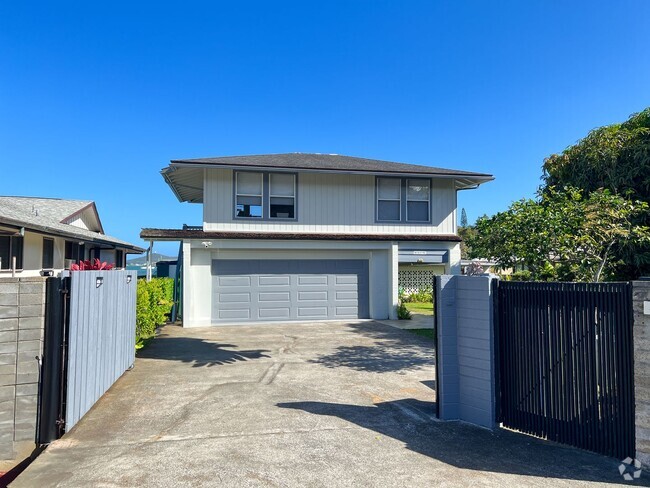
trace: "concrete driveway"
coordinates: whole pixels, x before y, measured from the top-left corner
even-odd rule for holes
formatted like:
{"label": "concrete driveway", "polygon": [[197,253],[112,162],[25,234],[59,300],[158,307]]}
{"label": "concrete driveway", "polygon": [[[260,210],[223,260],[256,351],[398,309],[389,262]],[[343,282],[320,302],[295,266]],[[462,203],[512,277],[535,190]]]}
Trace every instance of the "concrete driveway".
{"label": "concrete driveway", "polygon": [[16,487],[71,486],[75,487],[264,486],[294,487],[311,486],[570,486],[620,482],[616,461],[506,431],[495,433],[459,423],[443,423],[435,420],[435,372],[431,342],[406,331],[373,322],[292,324],[193,329],[170,326],[140,354],[132,371],[126,373],[70,433],[50,446],[11,486]]}

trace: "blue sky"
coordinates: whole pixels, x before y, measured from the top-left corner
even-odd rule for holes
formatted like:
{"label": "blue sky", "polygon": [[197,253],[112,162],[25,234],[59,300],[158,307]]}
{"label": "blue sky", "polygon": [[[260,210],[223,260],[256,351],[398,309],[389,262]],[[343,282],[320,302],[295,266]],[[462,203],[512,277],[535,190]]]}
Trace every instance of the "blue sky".
{"label": "blue sky", "polygon": [[[539,185],[543,158],[566,147],[597,126],[617,122],[650,105],[650,35],[650,1],[603,1],[383,1],[311,2],[3,2],[0,7],[0,194],[45,196],[96,200],[107,233],[138,243],[140,227],[174,227],[201,222],[200,206],[178,203],[158,173],[173,158],[288,152],[335,153],[493,173],[497,181],[459,194],[459,207],[465,207],[470,220],[505,209],[512,200],[532,196]],[[177,246],[157,246],[160,251],[174,253]]]}

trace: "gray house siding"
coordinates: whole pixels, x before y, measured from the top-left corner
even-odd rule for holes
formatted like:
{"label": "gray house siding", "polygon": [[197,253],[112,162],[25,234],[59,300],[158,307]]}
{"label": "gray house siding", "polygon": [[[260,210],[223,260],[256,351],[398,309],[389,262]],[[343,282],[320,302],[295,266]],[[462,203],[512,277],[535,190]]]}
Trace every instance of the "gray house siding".
{"label": "gray house siding", "polygon": [[437,283],[437,294],[438,334],[439,400],[440,418],[446,420],[463,420],[492,429],[495,425],[495,376],[493,362],[494,353],[493,330],[493,308],[491,290],[491,277],[448,276],[441,276]]}

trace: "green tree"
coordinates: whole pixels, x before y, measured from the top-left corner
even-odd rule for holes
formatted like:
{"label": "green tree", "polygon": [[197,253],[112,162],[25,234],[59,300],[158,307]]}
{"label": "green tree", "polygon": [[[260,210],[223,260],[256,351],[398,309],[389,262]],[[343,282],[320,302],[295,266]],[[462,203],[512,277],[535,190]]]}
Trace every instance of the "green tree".
{"label": "green tree", "polygon": [[637,223],[638,216],[648,212],[648,203],[632,200],[602,189],[587,194],[581,189],[565,188],[560,191],[548,186],[536,200],[521,200],[513,203],[508,210],[489,217],[481,217],[476,223],[476,235],[469,238],[470,257],[488,257],[496,260],[501,268],[527,269],[533,280],[592,281],[617,278],[617,272],[621,262],[615,251],[650,243],[650,231],[648,227]]}
{"label": "green tree", "polygon": [[[602,127],[593,130],[585,137],[559,154],[554,154],[545,159],[543,167],[544,190],[569,186],[579,188],[588,193],[604,189],[610,190],[613,194],[624,195],[650,204],[650,107],[633,115],[625,122]],[[641,275],[650,274],[650,245],[641,239],[631,245],[613,244],[611,250],[617,270],[616,274],[619,279],[634,279]],[[635,212],[634,223],[641,226],[650,226],[650,211]]]}
{"label": "green tree", "polygon": [[468,223],[467,214],[465,208],[462,208],[461,213],[460,223],[460,227],[464,228],[468,227]]}
{"label": "green tree", "polygon": [[460,243],[461,255],[461,259],[469,259],[471,254],[471,248],[469,244],[477,232],[474,226],[468,226],[466,227],[459,227],[458,234],[462,240]]}
{"label": "green tree", "polygon": [[633,115],[624,123],[601,127],[593,130],[585,137],[559,154],[554,154],[545,159],[543,166],[543,178],[547,188],[570,186],[582,189],[588,192],[603,188],[619,194],[625,194],[631,191],[632,197],[646,202],[650,201],[650,107],[641,112]]}

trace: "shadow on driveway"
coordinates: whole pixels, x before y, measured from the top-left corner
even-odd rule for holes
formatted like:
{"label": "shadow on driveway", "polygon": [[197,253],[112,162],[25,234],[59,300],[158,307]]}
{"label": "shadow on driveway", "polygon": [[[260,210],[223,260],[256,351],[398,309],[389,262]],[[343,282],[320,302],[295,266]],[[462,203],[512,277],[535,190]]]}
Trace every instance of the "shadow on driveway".
{"label": "shadow on driveway", "polygon": [[268,351],[263,349],[243,350],[232,350],[238,346],[232,344],[212,342],[197,338],[168,336],[163,334],[142,350],[138,352],[137,357],[142,358],[176,361],[190,363],[193,367],[216,366],[263,358],[269,358]]}
{"label": "shadow on driveway", "polygon": [[[558,479],[623,483],[618,471],[619,461],[599,455],[504,430],[491,431],[459,422],[434,422],[436,403],[410,399],[405,399],[366,406],[318,402],[294,402],[276,404],[282,408],[302,410],[311,414],[337,417],[362,427],[403,442],[407,449],[462,469],[548,478],[545,482],[552,487],[552,478]],[[650,486],[650,479],[642,479],[635,482],[635,486]]]}
{"label": "shadow on driveway", "polygon": [[330,368],[345,367],[360,371],[377,372],[391,372],[435,366],[435,360],[434,345],[432,341],[409,332],[392,327],[376,322],[368,323],[353,323],[346,325],[350,332],[376,342],[369,345],[339,345],[334,352],[322,355],[309,361]]}

